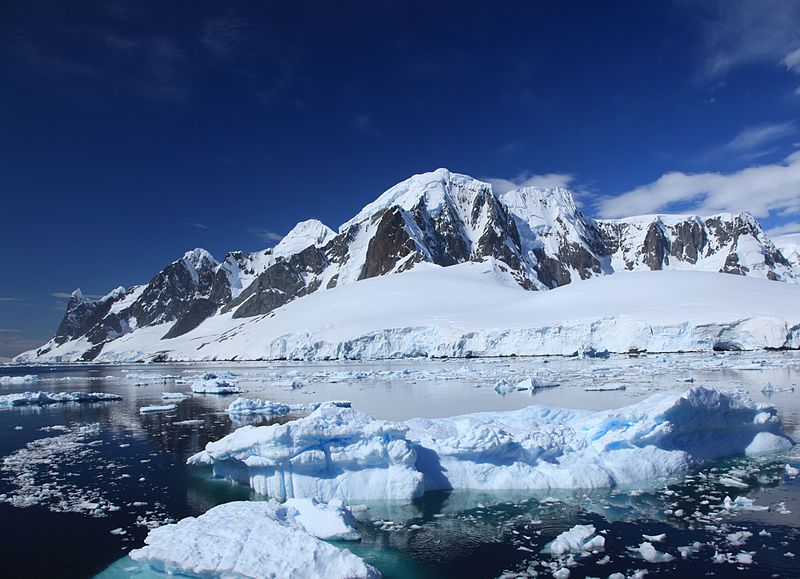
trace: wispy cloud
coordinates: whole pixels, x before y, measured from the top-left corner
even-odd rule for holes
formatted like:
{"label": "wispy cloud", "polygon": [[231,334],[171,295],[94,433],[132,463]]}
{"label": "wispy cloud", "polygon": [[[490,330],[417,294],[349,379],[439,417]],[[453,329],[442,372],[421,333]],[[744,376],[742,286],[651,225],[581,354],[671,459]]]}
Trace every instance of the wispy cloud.
{"label": "wispy cloud", "polygon": [[700,78],[714,82],[739,66],[762,63],[775,66],[792,51],[800,47],[800,2],[777,0],[678,0],[679,4],[689,8],[692,15],[702,28],[705,55]]}
{"label": "wispy cloud", "polygon": [[373,118],[369,114],[361,113],[356,115],[351,119],[349,124],[351,129],[363,135],[379,135],[380,131],[375,126]]}
{"label": "wispy cloud", "polygon": [[729,173],[712,172],[689,174],[682,172],[668,172],[656,180],[614,197],[608,196],[600,198],[596,204],[601,216],[612,217],[668,211],[679,205],[687,211],[703,214],[747,211],[758,217],[779,216],[785,218],[800,214],[800,150],[790,155],[779,163],[756,166]]}
{"label": "wispy cloud", "polygon": [[495,191],[501,194],[516,189],[524,187],[557,188],[568,188],[575,179],[574,175],[562,173],[533,174],[528,172],[524,172],[514,177],[510,178],[490,177],[482,178],[487,182],[491,183]]}
{"label": "wispy cloud", "polygon": [[19,333],[23,331],[19,329],[6,329],[0,328],[0,333]]}
{"label": "wispy cloud", "polygon": [[[72,292],[54,292],[49,295],[56,298],[68,300],[72,296]],[[104,297],[103,294],[83,294],[84,298],[94,299],[98,299]]]}
{"label": "wispy cloud", "polygon": [[767,235],[771,237],[789,234],[800,234],[800,221],[792,221],[779,226],[773,227],[766,231]]}
{"label": "wispy cloud", "polygon": [[739,132],[731,141],[726,144],[724,148],[731,152],[753,152],[781,138],[789,136],[796,132],[796,124],[793,120],[789,122],[770,124],[748,127]]}
{"label": "wispy cloud", "polygon": [[193,222],[185,222],[184,225],[195,228],[204,230],[209,229],[209,226],[201,223]]}
{"label": "wispy cloud", "polygon": [[247,43],[249,32],[249,26],[245,20],[235,15],[227,15],[206,21],[203,27],[201,42],[214,57],[221,59],[227,59],[236,55]]}
{"label": "wispy cloud", "polygon": [[0,297],[0,302],[19,302],[24,301],[24,298],[23,298],[4,296],[5,297]]}
{"label": "wispy cloud", "polygon": [[255,228],[247,230],[251,233],[255,235],[263,241],[267,243],[280,241],[284,236],[284,235],[265,229],[258,228]]}

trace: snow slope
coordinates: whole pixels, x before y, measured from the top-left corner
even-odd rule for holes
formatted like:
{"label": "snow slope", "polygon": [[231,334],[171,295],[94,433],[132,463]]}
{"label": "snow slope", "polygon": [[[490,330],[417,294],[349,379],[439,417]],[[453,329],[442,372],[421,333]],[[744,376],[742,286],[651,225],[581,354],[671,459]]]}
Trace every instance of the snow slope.
{"label": "snow slope", "polygon": [[403,422],[380,421],[352,408],[323,406],[307,417],[279,425],[240,428],[189,459],[190,464],[212,464],[215,476],[250,485],[258,493],[280,499],[296,497],[351,500],[413,499],[428,491],[454,489],[487,490],[518,490],[610,487],[664,479],[708,460],[741,453],[756,454],[790,449],[793,444],[782,432],[775,407],[751,402],[745,396],[697,386],[683,393],[663,393],[623,408],[597,412],[533,406],[510,412],[490,412],[436,419],[414,419]]}
{"label": "snow slope", "polygon": [[[108,344],[96,360],[109,362],[147,359],[156,356],[176,360],[269,359],[362,359],[413,356],[477,356],[558,354],[569,355],[589,350],[625,352],[635,349],[661,352],[800,347],[800,286],[725,274],[678,271],[632,272],[626,275],[593,278],[544,292],[529,292],[520,288],[497,261],[489,260],[447,267],[419,264],[414,270],[400,274],[374,278],[299,298],[268,315],[236,320],[229,314],[210,318],[193,331],[174,339],[159,339],[165,331],[163,326],[141,328]],[[45,355],[45,361],[67,360],[83,351],[85,344],[69,342]]]}

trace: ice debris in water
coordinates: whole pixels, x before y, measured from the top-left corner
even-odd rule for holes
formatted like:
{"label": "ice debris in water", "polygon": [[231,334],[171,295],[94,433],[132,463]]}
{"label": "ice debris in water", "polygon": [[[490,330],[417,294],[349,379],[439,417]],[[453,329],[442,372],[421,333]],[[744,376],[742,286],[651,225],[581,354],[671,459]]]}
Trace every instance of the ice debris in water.
{"label": "ice debris in water", "polygon": [[728,393],[697,386],[684,393],[662,393],[626,407],[595,412],[535,406],[508,412],[488,412],[438,419],[414,419],[403,422],[377,420],[355,409],[323,406],[308,416],[285,424],[259,427],[246,426],[211,444],[188,461],[193,464],[212,464],[215,476],[250,485],[258,493],[277,498],[314,497],[323,500],[411,499],[431,490],[458,489],[506,489],[595,488],[643,482],[669,476],[712,459],[735,454],[788,450],[793,444],[783,433],[774,407],[754,403],[739,393]]}
{"label": "ice debris in water", "polygon": [[213,394],[231,394],[244,392],[235,382],[224,377],[220,377],[216,374],[212,373],[205,373],[202,378],[192,383],[191,390],[196,393]]}
{"label": "ice debris in water", "polygon": [[14,489],[4,497],[5,502],[17,507],[44,506],[55,512],[77,512],[99,517],[105,516],[108,510],[117,510],[102,494],[99,490],[80,488],[74,481],[74,477],[67,476],[54,479],[51,474],[55,470],[61,470],[67,465],[92,459],[97,455],[89,441],[100,433],[99,423],[64,428],[64,434],[44,438],[30,442],[26,446],[3,458],[2,471]]}
{"label": "ice debris in water", "polygon": [[36,392],[27,392],[11,394],[0,396],[0,407],[7,406],[18,406],[47,405],[61,403],[68,403],[72,402],[85,403],[122,400],[121,396],[114,394],[106,393],[84,392],[49,392],[40,391]]}
{"label": "ice debris in water", "polygon": [[348,550],[338,548],[319,539],[339,539],[350,540],[358,538],[354,519],[348,510],[340,505],[319,503],[315,501],[291,499],[284,504],[273,501],[243,501],[227,503],[213,508],[198,517],[188,517],[176,523],[151,530],[145,540],[146,546],[129,553],[134,560],[146,562],[157,570],[172,574],[208,575],[230,577],[297,577],[335,579],[379,578],[381,573]]}

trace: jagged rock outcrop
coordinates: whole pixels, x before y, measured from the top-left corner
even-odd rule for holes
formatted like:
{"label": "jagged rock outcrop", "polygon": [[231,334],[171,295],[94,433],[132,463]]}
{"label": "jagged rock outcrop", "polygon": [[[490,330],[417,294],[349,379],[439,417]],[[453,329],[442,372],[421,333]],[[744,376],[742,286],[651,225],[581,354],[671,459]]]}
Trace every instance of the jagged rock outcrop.
{"label": "jagged rock outcrop", "polygon": [[597,276],[640,270],[691,269],[728,273],[792,282],[800,281],[800,259],[795,245],[785,245],[785,256],[749,214],[724,214],[703,218],[695,216],[653,215],[611,220],[594,220],[584,215],[567,189],[522,188],[497,195],[488,183],[442,169],[414,176],[390,188],[335,232],[317,219],[298,223],[275,247],[256,252],[230,252],[219,263],[203,249],[192,250],[156,274],[146,285],[118,289],[98,300],[87,299],[78,290],[70,297],[65,315],[52,341],[24,356],[25,361],[64,350],[68,359],[93,359],[107,342],[143,327],[164,326],[160,339],[168,340],[195,330],[211,317],[220,315],[242,318],[264,315],[302,296],[365,279],[402,272],[424,262],[445,266],[490,258],[519,285],[530,290],[545,290]]}

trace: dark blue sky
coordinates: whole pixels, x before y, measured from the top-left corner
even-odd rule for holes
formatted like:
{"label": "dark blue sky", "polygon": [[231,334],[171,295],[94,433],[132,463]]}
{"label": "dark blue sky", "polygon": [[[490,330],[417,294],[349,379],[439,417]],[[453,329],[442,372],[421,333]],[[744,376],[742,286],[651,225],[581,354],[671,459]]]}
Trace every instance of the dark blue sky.
{"label": "dark blue sky", "polygon": [[0,4],[0,249],[5,266],[0,277],[0,357],[37,345],[50,338],[64,310],[64,294],[79,286],[88,294],[102,294],[116,286],[140,283],[188,249],[201,245],[220,258],[229,249],[261,250],[300,219],[316,217],[335,228],[388,187],[410,175],[442,166],[496,182],[569,184],[589,215],[608,216],[671,210],[749,210],[777,232],[800,228],[800,155],[795,154],[800,126],[800,3],[767,1],[493,2],[163,2],[6,0]]}

